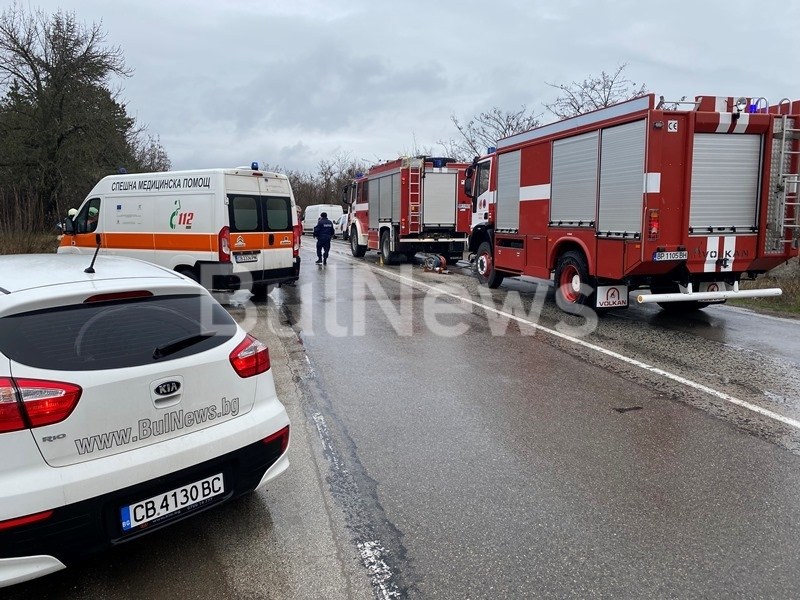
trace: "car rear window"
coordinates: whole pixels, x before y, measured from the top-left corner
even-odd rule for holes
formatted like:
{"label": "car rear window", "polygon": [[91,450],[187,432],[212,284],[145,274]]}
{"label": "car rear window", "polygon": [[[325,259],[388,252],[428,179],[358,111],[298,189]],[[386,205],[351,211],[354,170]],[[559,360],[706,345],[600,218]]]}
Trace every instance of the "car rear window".
{"label": "car rear window", "polygon": [[290,197],[280,196],[250,196],[249,195],[229,195],[229,206],[230,228],[231,232],[269,232],[288,231],[292,229],[292,210]]}
{"label": "car rear window", "polygon": [[237,330],[235,322],[225,309],[209,296],[192,294],[163,296],[117,301],[82,304],[15,314],[0,319],[0,351],[14,361],[37,368],[80,371],[122,368],[162,362],[199,353],[221,345],[233,337]]}

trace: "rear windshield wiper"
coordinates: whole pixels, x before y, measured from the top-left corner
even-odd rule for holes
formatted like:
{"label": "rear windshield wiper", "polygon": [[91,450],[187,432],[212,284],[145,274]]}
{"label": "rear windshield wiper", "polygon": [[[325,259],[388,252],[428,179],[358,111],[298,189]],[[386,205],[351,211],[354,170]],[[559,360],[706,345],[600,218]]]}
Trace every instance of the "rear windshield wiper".
{"label": "rear windshield wiper", "polygon": [[194,334],[173,340],[165,344],[156,347],[153,353],[153,359],[160,359],[203,341],[217,334],[214,332],[202,332],[198,334]]}

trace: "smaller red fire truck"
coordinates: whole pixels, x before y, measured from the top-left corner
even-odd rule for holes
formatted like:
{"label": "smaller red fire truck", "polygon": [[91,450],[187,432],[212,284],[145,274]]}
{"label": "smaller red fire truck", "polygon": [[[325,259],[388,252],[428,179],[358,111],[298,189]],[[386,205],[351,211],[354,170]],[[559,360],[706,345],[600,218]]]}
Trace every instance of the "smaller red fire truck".
{"label": "smaller red fire truck", "polygon": [[362,258],[367,250],[379,251],[384,264],[396,264],[403,255],[410,260],[418,251],[445,256],[449,264],[463,257],[472,219],[470,200],[465,194],[464,183],[467,165],[446,158],[404,157],[371,167],[365,175],[358,176],[344,188],[344,203],[350,206],[350,224],[349,239],[353,256]]}
{"label": "smaller red fire truck", "polygon": [[630,290],[650,290],[635,297],[639,303],[657,302],[663,309],[682,310],[697,309],[729,298],[780,295],[781,289],[741,290],[740,280],[751,279],[797,256],[800,227],[798,197],[800,142],[800,102],[786,99],[771,107],[765,99],[700,96],[693,101],[667,102],[651,94],[502,139],[492,154],[476,159],[467,172],[465,187],[476,220],[468,244],[478,279],[490,287],[498,287],[506,276],[554,277],[556,302],[567,312],[578,312],[580,305],[601,309],[627,306]]}

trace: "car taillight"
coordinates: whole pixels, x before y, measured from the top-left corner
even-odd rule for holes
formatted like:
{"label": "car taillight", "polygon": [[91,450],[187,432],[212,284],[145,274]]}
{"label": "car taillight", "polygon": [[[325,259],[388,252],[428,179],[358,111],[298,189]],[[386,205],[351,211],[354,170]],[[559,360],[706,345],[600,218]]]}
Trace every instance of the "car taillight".
{"label": "car taillight", "polygon": [[84,303],[104,302],[109,301],[132,299],[147,297],[152,297],[153,295],[152,291],[142,290],[133,290],[133,291],[99,294],[91,296],[84,300]]}
{"label": "car taillight", "polygon": [[[33,427],[38,427],[54,424],[64,420],[71,414],[78,402],[82,391],[79,386],[63,382],[29,379],[0,378],[0,432],[8,432]],[[17,390],[21,401],[18,401]]]}
{"label": "car taillight", "polygon": [[0,433],[20,430],[25,428],[26,426],[22,416],[19,403],[17,397],[16,389],[10,378],[0,378]]}
{"label": "car taillight", "polygon": [[647,228],[648,234],[648,239],[651,241],[657,240],[659,238],[660,228],[660,209],[650,209],[648,215],[648,224]]}
{"label": "car taillight", "polygon": [[0,530],[5,530],[26,525],[47,519],[53,515],[54,511],[50,510],[8,520],[0,521]]}
{"label": "car taillight", "polygon": [[288,446],[290,437],[290,426],[288,425],[282,429],[263,439],[262,442],[265,444],[270,444],[276,441],[276,440],[280,440],[280,453],[283,454],[286,450]]}
{"label": "car taillight", "polygon": [[270,367],[270,363],[269,352],[267,346],[252,336],[248,334],[245,338],[231,353],[229,357],[231,364],[238,375],[243,378],[250,377],[267,371]]}
{"label": "car taillight", "polygon": [[219,256],[219,262],[228,263],[230,262],[230,231],[228,226],[224,226],[220,231],[218,236]]}
{"label": "car taillight", "polygon": [[32,427],[37,427],[57,423],[67,418],[76,406],[81,394],[81,388],[77,385],[61,382],[24,379],[15,379],[18,389],[20,390],[23,406]]}
{"label": "car taillight", "polygon": [[293,226],[293,256],[296,257],[299,255],[300,245],[301,245],[302,227],[300,226]]}

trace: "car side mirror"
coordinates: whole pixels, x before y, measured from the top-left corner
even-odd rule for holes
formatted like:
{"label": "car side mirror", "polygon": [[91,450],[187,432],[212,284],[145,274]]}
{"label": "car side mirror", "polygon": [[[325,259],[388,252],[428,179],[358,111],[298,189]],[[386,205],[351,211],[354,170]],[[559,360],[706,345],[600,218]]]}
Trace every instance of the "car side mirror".
{"label": "car side mirror", "polygon": [[69,216],[62,221],[62,231],[66,234],[71,235],[75,235],[75,225],[73,220]]}

